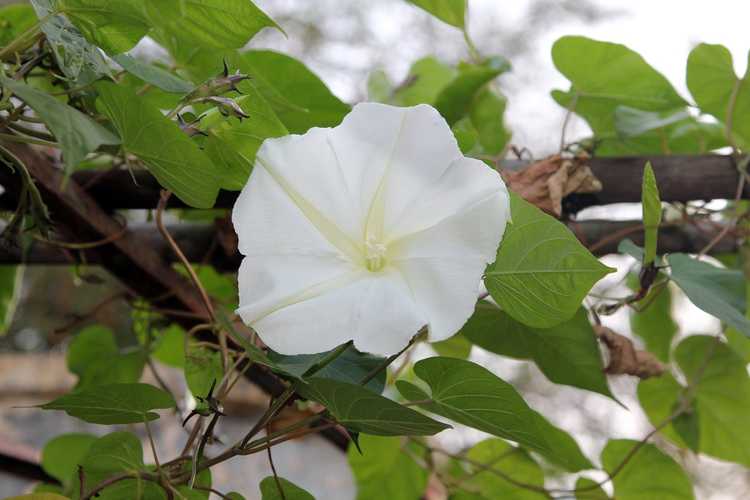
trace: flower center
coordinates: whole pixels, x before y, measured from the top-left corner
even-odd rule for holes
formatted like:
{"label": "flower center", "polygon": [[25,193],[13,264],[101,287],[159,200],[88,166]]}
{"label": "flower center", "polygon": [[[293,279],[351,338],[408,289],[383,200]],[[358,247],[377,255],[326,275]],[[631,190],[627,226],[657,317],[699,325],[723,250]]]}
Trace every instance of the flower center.
{"label": "flower center", "polygon": [[372,272],[380,271],[386,265],[387,261],[386,259],[387,249],[386,245],[377,240],[373,236],[369,236],[365,243],[365,263],[368,270]]}

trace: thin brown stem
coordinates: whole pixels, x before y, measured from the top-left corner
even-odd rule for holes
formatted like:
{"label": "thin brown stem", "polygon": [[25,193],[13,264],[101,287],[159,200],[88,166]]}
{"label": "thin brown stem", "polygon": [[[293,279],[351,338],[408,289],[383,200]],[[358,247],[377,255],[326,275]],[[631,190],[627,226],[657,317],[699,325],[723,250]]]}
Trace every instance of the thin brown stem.
{"label": "thin brown stem", "polygon": [[[274,463],[271,448],[270,446],[266,449],[268,461],[271,469],[277,489],[280,495],[282,500],[287,500],[282,486]],[[266,428],[268,434],[269,428],[267,425]]]}
{"label": "thin brown stem", "polygon": [[184,266],[194,285],[198,289],[212,323],[215,323],[215,314],[214,309],[209,297],[192,266],[163,223],[162,216],[168,200],[171,195],[171,191],[162,190],[156,213],[156,221],[157,227],[162,235],[171,247]]}

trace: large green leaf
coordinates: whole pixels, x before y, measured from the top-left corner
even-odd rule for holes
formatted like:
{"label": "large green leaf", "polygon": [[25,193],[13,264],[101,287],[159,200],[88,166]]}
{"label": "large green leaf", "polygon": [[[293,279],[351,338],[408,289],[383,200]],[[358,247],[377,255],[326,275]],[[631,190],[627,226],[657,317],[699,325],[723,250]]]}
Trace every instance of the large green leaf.
{"label": "large green leaf", "polygon": [[[311,494],[289,481],[281,477],[276,478],[270,476],[263,479],[260,483],[260,489],[262,496],[262,500],[315,500]],[[281,491],[279,491],[279,484],[281,487]]]}
{"label": "large green leaf", "polygon": [[[127,432],[113,432],[94,441],[80,463],[86,479],[86,484],[89,488],[113,476],[125,473],[135,473],[146,470],[143,458],[143,451],[140,440],[134,434]],[[139,492],[137,498],[144,500],[162,500],[166,498],[161,487],[157,483],[135,479],[127,479],[116,483],[106,488],[97,496],[97,500],[123,500],[136,497],[133,492]],[[74,481],[72,498],[79,498],[79,481]]]}
{"label": "large green leaf", "polygon": [[361,386],[330,379],[312,378],[300,385],[298,391],[307,398],[317,401],[326,406],[332,415],[343,425],[358,432],[376,435],[389,436],[418,435],[433,435],[449,427],[448,425],[438,422],[396,402],[376,394]]}
{"label": "large green leaf", "polygon": [[146,0],[145,5],[146,13],[152,25],[158,29],[186,44],[214,49],[234,49],[243,47],[256,34],[265,27],[279,28],[277,24],[253,3],[249,0]]}
{"label": "large green leaf", "polygon": [[91,434],[73,433],[59,435],[46,443],[42,453],[41,465],[45,472],[57,480],[67,489],[77,478],[77,467],[81,462],[97,438]]}
{"label": "large green leaf", "polygon": [[661,202],[655,176],[650,162],[647,162],[644,169],[642,184],[642,218],[644,226],[644,256],[642,264],[647,266],[653,263],[656,257],[659,226],[661,222],[662,215]]}
{"label": "large green leaf", "polygon": [[144,2],[140,0],[57,0],[57,8],[66,15],[88,40],[111,54],[117,54],[130,50],[149,31],[150,27],[143,13]]}
{"label": "large green leaf", "polygon": [[410,69],[405,82],[396,89],[394,96],[394,103],[403,106],[412,106],[418,104],[433,104],[439,94],[456,76],[459,71],[431,56],[415,61]]}
{"label": "large green leaf", "polygon": [[[513,447],[503,440],[495,438],[491,438],[482,441],[475,445],[466,453],[466,457],[472,461],[487,465],[497,473],[468,464],[469,474],[475,474],[464,483],[471,489],[478,490],[479,497],[487,500],[500,499],[529,500],[539,500],[548,498],[548,496],[528,488],[522,488],[505,480],[502,476],[509,476],[515,481],[533,487],[544,488],[544,475],[542,469],[529,455],[526,451],[520,448]],[[467,498],[458,493],[456,500]]]}
{"label": "large green leaf", "polygon": [[0,8],[0,46],[6,46],[15,39],[33,27],[37,24],[37,18],[32,6],[25,4],[12,4]]}
{"label": "large green leaf", "polygon": [[642,500],[647,499],[672,500],[690,500],[694,498],[691,481],[679,465],[670,457],[651,444],[646,444],[630,459],[628,455],[633,447],[637,445],[638,441],[621,439],[609,441],[603,451],[601,458],[604,469],[611,473],[628,458],[626,465],[619,471],[612,481],[614,486],[615,499],[620,500]]}
{"label": "large green leaf", "polygon": [[568,434],[552,425],[541,415],[529,407],[513,387],[486,369],[469,361],[440,357],[434,357],[417,362],[414,367],[415,374],[430,386],[429,393],[410,383],[401,380],[397,381],[397,388],[403,396],[429,411],[496,436],[515,441],[523,446],[540,453],[552,461],[571,471],[588,468],[592,465],[581,452],[577,444]]}
{"label": "large green leaf", "polygon": [[103,56],[97,47],[89,43],[75,26],[63,14],[58,14],[52,0],[30,0],[38,17],[47,20],[40,25],[52,49],[56,60],[66,77],[80,85],[84,85],[92,82],[101,76],[110,74],[110,70]]}
{"label": "large green leaf", "polygon": [[[644,341],[646,349],[664,362],[668,362],[672,340],[679,328],[672,315],[672,290],[670,285],[666,285],[651,290],[641,303],[646,306],[640,310],[630,310],[630,325],[633,332]],[[630,275],[627,282],[635,292],[639,287],[638,280],[635,275]]]}
{"label": "large green leaf", "polygon": [[324,83],[301,62],[287,55],[265,50],[254,50],[242,54],[239,67],[242,72],[251,75],[258,89],[273,108],[281,121],[291,133],[303,133],[313,126],[328,127],[337,125],[349,111],[349,106],[334,96]]}
{"label": "large green leaf", "polygon": [[427,486],[428,472],[417,464],[402,448],[406,447],[415,454],[420,453],[416,445],[403,443],[398,437],[382,437],[363,434],[359,439],[359,447],[362,453],[354,446],[350,446],[348,450],[348,459],[357,484],[357,500],[372,500],[380,498],[386,498],[390,500],[412,500],[422,497]]}
{"label": "large green leaf", "polygon": [[58,141],[62,150],[68,173],[89,154],[94,151],[102,145],[114,145],[120,143],[120,139],[111,132],[78,110],[61,102],[50,95],[39,91],[21,82],[1,77],[2,85],[8,88],[17,96],[25,101],[39,116]]}
{"label": "large green leaf", "polygon": [[70,500],[69,498],[52,492],[36,492],[38,493],[33,493],[19,496],[7,497],[6,500]]}
{"label": "large green leaf", "polygon": [[549,329],[540,329],[526,326],[488,302],[480,301],[477,305],[474,313],[462,330],[467,339],[482,348],[497,354],[523,359],[532,359],[546,376],[553,382],[581,388],[612,397],[606,378],[596,337],[585,310],[581,307],[572,318]]}
{"label": "large green leaf", "polygon": [[485,273],[485,283],[493,299],[516,320],[535,328],[548,328],[571,318],[579,308],[583,299],[594,284],[605,275],[614,270],[602,264],[584,247],[565,225],[511,192],[511,211],[513,223],[508,225],[497,253],[496,261],[488,267]]}
{"label": "large green leaf", "polygon": [[131,352],[122,352],[116,343],[114,335],[110,329],[99,325],[93,325],[76,334],[68,349],[67,356],[68,369],[79,377],[77,389],[87,388],[92,386],[119,383],[130,383],[137,382],[141,377],[146,361],[146,355],[140,350],[131,350]]}
{"label": "large green leaf", "polygon": [[741,271],[720,268],[692,258],[688,255],[678,253],[669,255],[668,260],[671,270],[671,278],[697,307],[727,323],[747,336],[750,336],[750,321],[745,316],[746,299],[745,280]]}
{"label": "large green leaf", "polygon": [[510,67],[507,61],[501,58],[492,58],[482,65],[468,65],[461,67],[457,76],[446,86],[440,91],[435,100],[435,107],[447,121],[451,125],[467,114],[475,97],[484,86]]}
{"label": "large green leaf", "polygon": [[732,133],[740,138],[744,144],[749,144],[750,137],[750,66],[747,67],[744,77],[740,78],[735,74],[732,56],[728,49],[721,45],[714,45],[702,43],[695,47],[689,55],[687,65],[687,84],[690,91],[697,104],[703,112],[711,114],[726,125],[731,123]]}
{"label": "large green leaf", "polygon": [[663,146],[698,149],[699,141],[684,143],[675,136],[675,145],[660,128],[645,136],[630,138],[620,136],[615,123],[617,109],[623,107],[633,108],[646,111],[684,112],[686,103],[677,93],[667,79],[644,61],[640,55],[623,45],[599,41],[579,36],[565,36],[556,41],[552,49],[552,57],[557,69],[571,81],[571,89],[566,92],[556,90],[552,92],[553,98],[562,106],[584,117],[594,132],[599,143],[596,150],[598,154],[670,153]]}
{"label": "large green leaf", "polygon": [[[358,384],[374,370],[383,364],[384,358],[369,354],[361,353],[351,347],[314,374],[315,377],[336,380],[353,384]],[[269,357],[276,365],[287,373],[301,379],[305,373],[327,357],[332,351],[318,354],[290,356],[269,352]],[[382,370],[379,374],[367,383],[365,387],[378,394],[383,392],[385,385],[387,370]]]}
{"label": "large green leaf", "polygon": [[[745,431],[745,423],[750,410],[750,381],[744,360],[725,344],[710,336],[692,336],[682,341],[675,350],[675,358],[689,383],[694,385],[694,399],[688,413],[689,419],[677,425],[668,425],[662,431],[666,437],[681,446],[690,446],[697,451],[717,458],[750,466],[750,437]],[[666,375],[658,379],[642,381],[638,388],[639,400],[650,421],[655,425],[662,423],[674,413],[687,390],[670,376]]]}
{"label": "large green leaf", "polygon": [[497,155],[504,150],[511,135],[505,126],[504,115],[507,101],[505,97],[489,89],[485,89],[476,95],[469,112],[470,121],[478,133],[478,141],[482,148],[483,153],[489,155]]}
{"label": "large green leaf", "polygon": [[49,410],[62,410],[70,415],[91,423],[108,424],[142,423],[147,420],[155,420],[160,416],[151,410],[171,408],[176,405],[171,395],[162,390],[150,385],[141,383],[132,384],[113,384],[96,386],[67,394],[41,406],[41,408]]}
{"label": "large green leaf", "polygon": [[164,116],[158,109],[150,108],[129,90],[110,83],[100,83],[95,86],[99,94],[97,104],[100,110],[109,117],[121,136],[125,150],[139,157],[148,167],[151,172],[164,187],[172,191],[187,204],[199,208],[208,208],[213,205],[219,189],[215,170],[208,156],[186,135],[182,132],[177,124]]}
{"label": "large green leaf", "polygon": [[430,13],[439,19],[455,27],[463,29],[465,26],[465,13],[467,6],[466,0],[407,0],[411,3],[421,8]]}
{"label": "large green leaf", "polygon": [[[681,107],[687,104],[664,76],[653,68],[637,53],[623,45],[595,40],[581,36],[564,36],[556,41],[552,48],[552,58],[557,69],[571,81],[571,92],[578,96],[579,103],[585,101],[598,102],[614,105],[621,105],[644,110],[666,110]],[[612,120],[613,116],[607,116],[606,120]]]}
{"label": "large green leaf", "polygon": [[127,54],[120,54],[113,57],[114,60],[127,71],[145,82],[165,91],[170,93],[185,94],[191,91],[194,87],[192,84],[162,68],[142,61]]}
{"label": "large green leaf", "polygon": [[207,397],[212,385],[218,385],[221,381],[224,375],[221,357],[221,353],[196,344],[191,342],[185,354],[184,371],[186,382],[190,391],[194,396]]}
{"label": "large green leaf", "polygon": [[241,82],[240,89],[244,95],[237,98],[236,102],[249,117],[241,120],[235,117],[224,117],[215,109],[207,112],[201,122],[201,128],[209,134],[204,146],[206,153],[213,159],[221,177],[221,188],[235,190],[241,190],[246,183],[254,162],[256,153],[265,138],[285,136],[288,131],[265,98],[259,93],[255,86],[248,82]]}

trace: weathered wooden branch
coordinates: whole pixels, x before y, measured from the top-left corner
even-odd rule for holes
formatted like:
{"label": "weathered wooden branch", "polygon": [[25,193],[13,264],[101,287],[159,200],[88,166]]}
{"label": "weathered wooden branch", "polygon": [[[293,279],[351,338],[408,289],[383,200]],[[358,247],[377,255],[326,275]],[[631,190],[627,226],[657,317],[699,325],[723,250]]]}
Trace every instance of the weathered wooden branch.
{"label": "weathered wooden branch", "polygon": [[[640,201],[642,174],[646,161],[650,161],[653,165],[662,200],[667,202],[734,198],[739,176],[733,156],[715,155],[686,156],[674,155],[670,156],[599,157],[590,159],[588,163],[594,175],[603,185],[602,191],[594,194],[574,194],[567,197],[562,205],[565,213],[575,213],[588,206]],[[80,171],[72,175],[73,180],[90,194],[104,210],[129,209],[151,209],[157,206],[161,186],[146,170],[131,173],[124,170]],[[221,191],[216,203],[216,208],[230,208],[237,196],[236,192]],[[0,197],[0,207],[11,209],[16,207],[5,192]],[[503,167],[517,170],[529,162],[508,161],[503,163]],[[0,186],[12,175],[0,168]],[[169,207],[185,207],[174,195],[170,200]],[[750,197],[750,187],[745,187],[744,198]]]}
{"label": "weathered wooden branch", "polygon": [[[229,254],[217,243],[217,231],[213,225],[196,223],[181,223],[167,227],[190,262],[210,264],[218,270],[233,272],[238,269],[242,257],[236,251]],[[629,238],[639,245],[643,245],[643,228],[640,220],[624,221],[587,220],[578,222],[568,222],[568,226],[575,235],[598,256],[615,253],[621,239]],[[20,248],[0,248],[0,264],[33,264],[64,265],[78,263],[101,264],[100,254],[106,247],[100,248],[100,252],[82,253],[65,249],[50,243],[35,240],[23,253]],[[666,225],[660,229],[658,246],[660,254],[677,252],[698,253],[720,229],[685,224],[681,225]],[[139,241],[146,245],[165,262],[177,262],[174,253],[152,224],[140,223],[130,227],[129,232]],[[737,251],[737,240],[729,233],[711,249],[710,254],[731,253]]]}

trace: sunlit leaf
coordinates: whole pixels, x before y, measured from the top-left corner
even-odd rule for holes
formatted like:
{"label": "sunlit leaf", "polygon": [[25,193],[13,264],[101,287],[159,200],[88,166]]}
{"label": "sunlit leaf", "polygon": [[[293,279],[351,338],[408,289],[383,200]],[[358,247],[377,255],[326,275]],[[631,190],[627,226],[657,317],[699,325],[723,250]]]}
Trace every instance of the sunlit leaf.
{"label": "sunlit leaf", "polygon": [[730,51],[722,45],[714,45],[702,43],[696,46],[689,55],[687,65],[687,85],[696,103],[702,111],[712,115],[727,126],[731,126],[733,135],[740,138],[746,145],[750,139],[750,65],[746,70],[745,74],[741,79],[735,74],[734,65]]}
{"label": "sunlit leaf", "polygon": [[149,31],[150,27],[143,13],[144,2],[140,0],[56,0],[58,9],[85,35],[88,40],[111,54],[118,54],[131,49]]}
{"label": "sunlit leaf", "polygon": [[146,0],[145,11],[152,25],[186,44],[214,49],[242,48],[256,34],[265,27],[277,27],[279,26],[250,0],[237,1],[233,0]]}
{"label": "sunlit leaf", "polygon": [[598,280],[608,273],[614,271],[601,263],[585,248],[566,226],[511,192],[511,211],[513,223],[508,225],[497,253],[497,260],[486,269],[485,283],[493,299],[510,315],[519,322],[538,328],[548,328],[571,318],[579,308],[583,299]]}
{"label": "sunlit leaf", "polygon": [[430,13],[439,19],[449,24],[458,28],[464,28],[465,24],[465,13],[467,4],[465,0],[408,0],[408,1]]}

